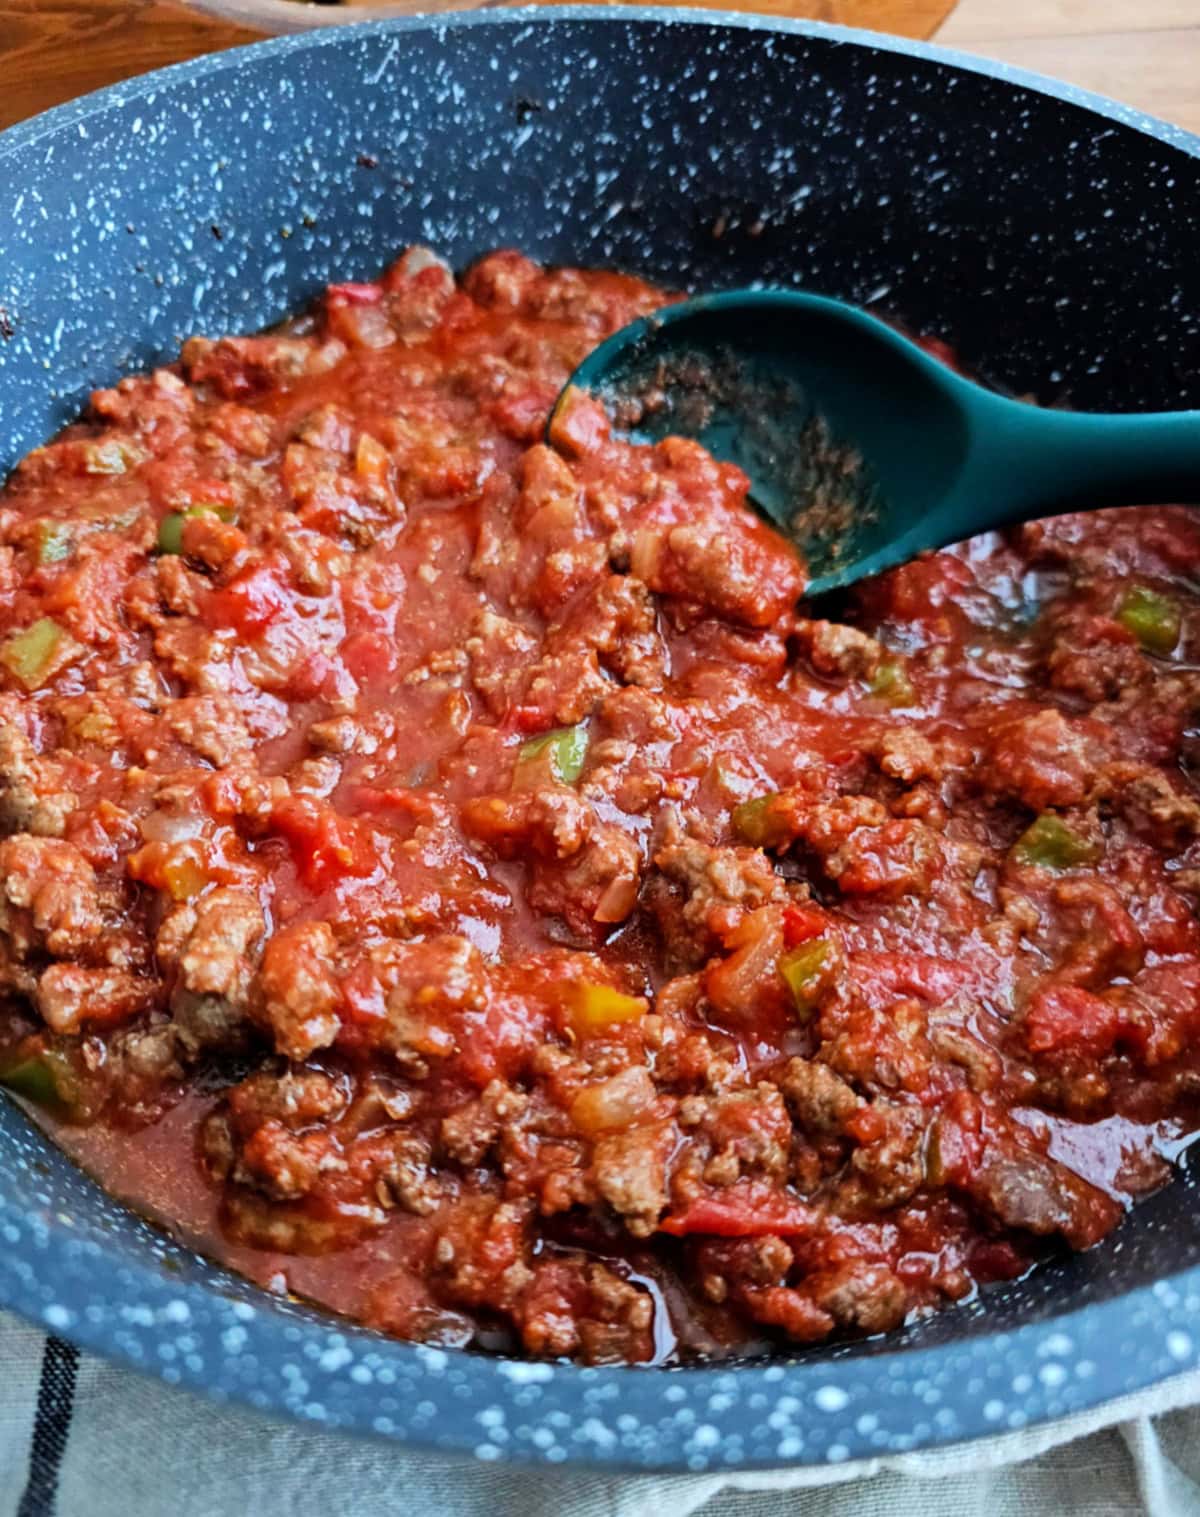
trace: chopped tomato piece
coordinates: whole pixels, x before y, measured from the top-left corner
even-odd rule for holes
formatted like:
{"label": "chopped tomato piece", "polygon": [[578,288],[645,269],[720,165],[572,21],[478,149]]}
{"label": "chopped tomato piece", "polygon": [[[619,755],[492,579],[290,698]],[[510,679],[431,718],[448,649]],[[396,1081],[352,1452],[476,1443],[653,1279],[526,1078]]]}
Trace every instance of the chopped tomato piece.
{"label": "chopped tomato piece", "polygon": [[785,945],[790,949],[826,933],[829,926],[829,917],[819,909],[790,905],[783,910],[783,933]]}
{"label": "chopped tomato piece", "polygon": [[378,787],[360,784],[354,791],[354,799],[357,806],[367,812],[398,813],[408,818],[428,818],[432,811],[428,796],[417,790],[400,786]]}
{"label": "chopped tomato piece", "polygon": [[386,997],[383,986],[368,962],[363,962],[356,966],[342,979],[340,988],[345,1019],[352,1026],[367,1028],[381,1023],[387,1015]]}
{"label": "chopped tomato piece", "polygon": [[1123,1032],[1123,1019],[1119,1007],[1100,996],[1072,984],[1048,988],[1037,993],[1030,1004],[1023,1023],[1026,1046],[1035,1054],[1070,1049],[1093,1056],[1109,1053]]}
{"label": "chopped tomato piece", "polygon": [[302,880],[311,890],[319,891],[331,888],[347,877],[361,877],[371,874],[377,866],[377,860],[370,832],[352,820],[341,816],[323,804],[294,798],[275,808],[272,814],[272,824],[289,842]]}
{"label": "chopped tomato piece", "polygon": [[794,1234],[811,1232],[818,1220],[818,1212],[802,1201],[755,1183],[735,1185],[727,1190],[692,1202],[685,1211],[667,1216],[660,1224],[660,1230],[676,1236],[705,1233],[726,1237],[755,1237],[776,1234]]}
{"label": "chopped tomato piece", "polygon": [[984,1146],[982,1111],[978,1098],[967,1092],[956,1092],[947,1102],[930,1129],[924,1156],[925,1179],[932,1185],[965,1185],[979,1164]]}
{"label": "chopped tomato piece", "polygon": [[852,955],[851,966],[855,985],[874,1003],[883,1004],[904,995],[935,1003],[947,1001],[969,984],[975,975],[969,965],[915,953],[859,952]]}
{"label": "chopped tomato piece", "polygon": [[290,598],[271,567],[265,564],[259,564],[242,571],[226,586],[209,594],[205,609],[206,620],[213,627],[230,628],[246,638],[254,638],[286,612]]}
{"label": "chopped tomato piece", "polygon": [[356,680],[368,680],[390,674],[396,668],[397,660],[396,648],[392,639],[382,633],[364,631],[350,634],[342,643],[340,651],[341,659],[346,668]]}

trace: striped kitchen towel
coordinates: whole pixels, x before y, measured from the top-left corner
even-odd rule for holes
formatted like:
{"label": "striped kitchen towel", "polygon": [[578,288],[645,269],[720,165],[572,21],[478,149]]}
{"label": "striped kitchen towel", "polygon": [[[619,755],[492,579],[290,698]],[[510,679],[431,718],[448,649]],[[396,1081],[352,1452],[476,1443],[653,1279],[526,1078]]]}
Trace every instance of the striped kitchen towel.
{"label": "striped kitchen towel", "polygon": [[371,1517],[424,1513],[434,1517],[794,1517],[1073,1517],[1200,1517],[1200,1409],[1200,1372],[1178,1377],[1149,1393],[1052,1425],[944,1450],[822,1470],[703,1476],[634,1476],[584,1470],[531,1471],[446,1458],[269,1420],[242,1408],[218,1407],[87,1355],[15,1318],[0,1313],[0,1517]]}

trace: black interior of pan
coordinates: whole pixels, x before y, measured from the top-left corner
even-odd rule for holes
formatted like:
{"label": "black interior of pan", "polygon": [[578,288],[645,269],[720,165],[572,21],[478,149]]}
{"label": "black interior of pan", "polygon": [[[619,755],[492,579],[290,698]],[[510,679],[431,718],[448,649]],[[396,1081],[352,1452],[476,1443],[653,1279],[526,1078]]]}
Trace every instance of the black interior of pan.
{"label": "black interior of pan", "polygon": [[[335,41],[213,59],[164,88],[133,87],[95,111],[20,132],[0,146],[0,466],[8,466],[77,411],[91,386],[171,356],[187,333],[255,329],[301,305],[328,279],[367,276],[411,240],[429,242],[461,266],[495,245],[512,244],[541,259],[623,267],[697,291],[758,281],[808,287],[871,305],[917,331],[948,337],[969,366],[1016,392],[1091,409],[1200,407],[1200,265],[1196,237],[1200,161],[1165,141],[1046,95],[930,60],[814,36],[680,21],[507,17],[500,24],[348,32]],[[1160,1277],[1200,1259],[1200,1209],[1190,1181],[1151,1200],[1102,1248],[912,1331],[923,1342],[1026,1321]],[[19,1165],[0,1181],[10,1198],[58,1184]],[[25,1119],[4,1107],[0,1123],[11,1135]]]}
{"label": "black interior of pan", "polygon": [[33,138],[5,156],[0,221],[0,463],[10,463],[71,413],[92,384],[171,354],[185,333],[260,327],[304,301],[329,277],[367,275],[410,240],[431,241],[460,266],[500,243],[544,259],[626,267],[693,290],[768,281],[845,296],[954,342],[969,365],[1015,391],[1092,410],[1200,405],[1200,276],[1195,220],[1200,164],[1161,142],[1054,99],[924,59],[797,35],[666,23],[561,22],[493,27],[344,35],[337,47],[299,47],[202,73],[169,91],[131,97],[44,144]]}

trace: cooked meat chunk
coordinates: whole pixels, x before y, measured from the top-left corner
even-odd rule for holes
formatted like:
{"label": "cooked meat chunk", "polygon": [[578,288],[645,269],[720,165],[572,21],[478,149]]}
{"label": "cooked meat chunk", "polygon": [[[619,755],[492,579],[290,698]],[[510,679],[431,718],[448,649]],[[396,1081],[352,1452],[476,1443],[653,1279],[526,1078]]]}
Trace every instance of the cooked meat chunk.
{"label": "cooked meat chunk", "polygon": [[606,1134],[598,1140],[592,1157],[597,1187],[604,1200],[624,1218],[627,1229],[635,1237],[647,1237],[653,1232],[661,1214],[668,1204],[667,1166],[677,1138],[673,1123],[638,1125],[620,1132]]}
{"label": "cooked meat chunk", "polygon": [[377,1191],[384,1206],[397,1205],[416,1216],[427,1216],[436,1211],[443,1195],[443,1188],[434,1171],[431,1143],[416,1134],[402,1131],[395,1140],[390,1159],[382,1172]]}
{"label": "cooked meat chunk", "polygon": [[806,650],[815,670],[822,675],[850,678],[869,678],[888,655],[879,641],[855,627],[820,620],[797,623],[796,638]]}
{"label": "cooked meat chunk", "polygon": [[336,940],[328,922],[302,923],[279,931],[268,941],[257,980],[257,995],[252,1004],[252,1015],[270,1034],[278,1052],[298,1061],[335,1041],[340,1025],[337,1009],[341,992],[334,976]]}
{"label": "cooked meat chunk", "polygon": [[51,966],[40,976],[35,993],[35,1001],[39,1012],[47,1024],[57,1033],[76,1033],[84,1024],[107,1026],[125,1021],[151,1004],[155,986],[123,970],[62,963]]}
{"label": "cooked meat chunk", "polygon": [[189,903],[176,908],[162,923],[156,945],[160,963],[176,966],[182,988],[195,994],[217,996],[236,1008],[244,1007],[253,973],[253,961],[267,927],[260,904],[248,891],[222,886],[193,905]]}
{"label": "cooked meat chunk", "polygon": [[0,930],[16,958],[25,958],[33,951],[43,951],[58,958],[84,954],[95,946],[105,924],[94,870],[77,848],[66,842],[21,833],[0,841]]}
{"label": "cooked meat chunk", "polygon": [[[235,703],[227,696],[211,694],[185,697],[169,703],[166,710],[166,719],[176,737],[214,765],[227,766],[236,755],[251,749],[252,739]],[[172,558],[164,562],[178,562]]]}
{"label": "cooked meat chunk", "polygon": [[1055,1161],[1026,1149],[1005,1151],[1000,1149],[990,1151],[967,1187],[973,1200],[1007,1226],[1023,1229],[1038,1235],[1061,1234],[1074,1248],[1087,1248],[1110,1228],[1119,1209],[1111,1199]]}
{"label": "cooked meat chunk", "polygon": [[817,1140],[843,1137],[846,1122],[858,1112],[863,1103],[852,1087],[826,1064],[813,1060],[793,1058],[788,1063],[781,1082],[782,1090],[804,1130]]}
{"label": "cooked meat chunk", "polygon": [[611,575],[597,581],[595,588],[573,607],[567,620],[551,632],[550,645],[555,651],[583,643],[595,651],[606,668],[624,683],[654,689],[662,685],[667,653],[658,629],[658,614],[652,594],[634,575]]}
{"label": "cooked meat chunk", "polygon": [[980,771],[984,786],[998,794],[1012,796],[1037,812],[1052,807],[1078,805],[1090,795],[1107,756],[1104,737],[1079,719],[1072,719],[1051,708],[1003,725],[995,734],[987,762]]}
{"label": "cooked meat chunk", "polygon": [[783,885],[769,861],[760,851],[748,848],[714,847],[694,839],[681,837],[673,827],[652,861],[662,880],[675,889],[657,892],[652,900],[672,959],[683,965],[701,963],[714,949],[720,934],[733,926],[743,914],[783,897]]}
{"label": "cooked meat chunk", "polygon": [[28,737],[15,720],[9,720],[0,705],[0,826],[6,831],[23,832],[45,837],[63,837],[67,819],[78,805],[78,797],[71,788],[65,767],[51,758],[39,755]]}
{"label": "cooked meat chunk", "polygon": [[562,917],[576,932],[587,935],[625,920],[634,908],[638,892],[642,860],[638,845],[621,827],[601,822],[593,806],[564,785],[480,798],[469,803],[463,813],[464,830],[491,847],[503,858],[526,857],[530,862],[529,902],[547,915]]}
{"label": "cooked meat chunk", "polygon": [[478,1099],[471,1101],[443,1118],[440,1130],[441,1145],[456,1162],[468,1167],[478,1165],[497,1140],[503,1128],[524,1112],[528,1103],[526,1097],[505,1082],[494,1080],[487,1086]]}
{"label": "cooked meat chunk", "polygon": [[900,1325],[908,1308],[909,1294],[902,1281],[886,1266],[856,1261],[808,1276],[804,1283],[805,1294],[838,1323],[870,1334],[888,1331]]}

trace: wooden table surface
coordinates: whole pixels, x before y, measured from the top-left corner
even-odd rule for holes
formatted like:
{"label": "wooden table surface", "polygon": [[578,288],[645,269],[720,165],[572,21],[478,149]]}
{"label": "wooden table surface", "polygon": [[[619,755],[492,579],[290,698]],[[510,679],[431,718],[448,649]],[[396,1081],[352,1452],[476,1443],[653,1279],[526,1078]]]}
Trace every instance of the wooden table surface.
{"label": "wooden table surface", "polygon": [[[914,36],[924,36],[1078,83],[1200,132],[1200,0],[958,0],[857,0],[732,0],[739,8],[793,16],[810,16]],[[0,0],[0,128],[98,86],[174,61],[255,39],[257,34],[198,13],[173,0]]]}
{"label": "wooden table surface", "polygon": [[962,0],[937,32],[935,40],[1069,81],[1135,106],[1200,134],[1200,0]]}

